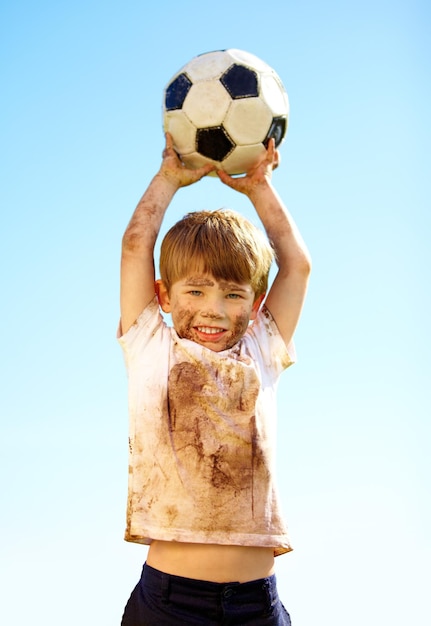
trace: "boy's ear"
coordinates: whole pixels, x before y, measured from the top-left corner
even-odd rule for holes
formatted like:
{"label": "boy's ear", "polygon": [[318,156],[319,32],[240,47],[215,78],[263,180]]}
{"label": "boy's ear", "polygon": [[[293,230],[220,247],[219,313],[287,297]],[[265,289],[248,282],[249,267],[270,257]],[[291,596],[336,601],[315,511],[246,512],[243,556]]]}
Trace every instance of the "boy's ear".
{"label": "boy's ear", "polygon": [[160,306],[165,313],[170,313],[170,300],[169,296],[168,291],[164,283],[161,279],[155,280],[155,290],[158,300]]}
{"label": "boy's ear", "polygon": [[256,317],[259,310],[261,304],[266,295],[267,294],[263,293],[254,301],[251,312],[250,316],[250,320],[254,320]]}

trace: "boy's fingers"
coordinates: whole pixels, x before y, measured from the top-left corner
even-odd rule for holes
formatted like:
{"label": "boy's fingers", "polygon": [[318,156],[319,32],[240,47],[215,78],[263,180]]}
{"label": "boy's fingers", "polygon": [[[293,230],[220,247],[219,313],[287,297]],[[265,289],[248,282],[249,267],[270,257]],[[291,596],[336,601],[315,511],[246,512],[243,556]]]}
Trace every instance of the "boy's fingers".
{"label": "boy's fingers", "polygon": [[236,191],[241,191],[244,184],[243,179],[246,177],[233,177],[228,174],[223,170],[219,169],[221,170],[217,170],[217,174],[219,178],[223,183],[231,188]]}
{"label": "boy's fingers", "polygon": [[215,166],[212,164],[208,164],[194,171],[198,180],[199,179],[209,174],[210,172],[215,170]]}
{"label": "boy's fingers", "polygon": [[171,135],[169,132],[165,132],[165,147],[162,153],[163,158],[165,158],[169,153],[169,152],[173,151],[173,140]]}
{"label": "boy's fingers", "polygon": [[272,170],[274,170],[279,166],[281,158],[279,152],[275,146],[275,139],[271,138],[268,142],[267,151],[265,162],[271,166]]}
{"label": "boy's fingers", "polygon": [[232,177],[227,174],[224,170],[220,169],[218,169],[217,172],[217,174],[221,181],[229,186],[232,186]]}

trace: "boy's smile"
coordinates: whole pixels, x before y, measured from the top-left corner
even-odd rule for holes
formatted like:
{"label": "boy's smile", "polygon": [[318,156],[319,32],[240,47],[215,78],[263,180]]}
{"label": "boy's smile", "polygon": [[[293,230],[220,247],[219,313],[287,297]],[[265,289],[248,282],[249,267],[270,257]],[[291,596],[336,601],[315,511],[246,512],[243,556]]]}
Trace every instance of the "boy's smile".
{"label": "boy's smile", "polygon": [[225,350],[236,344],[246,332],[250,320],[254,319],[258,310],[262,298],[255,299],[255,295],[250,283],[235,283],[228,281],[218,281],[209,274],[194,274],[174,283],[171,287],[169,295],[162,282],[158,280],[159,298],[163,311],[171,314],[173,325],[179,336],[193,341],[217,352]]}

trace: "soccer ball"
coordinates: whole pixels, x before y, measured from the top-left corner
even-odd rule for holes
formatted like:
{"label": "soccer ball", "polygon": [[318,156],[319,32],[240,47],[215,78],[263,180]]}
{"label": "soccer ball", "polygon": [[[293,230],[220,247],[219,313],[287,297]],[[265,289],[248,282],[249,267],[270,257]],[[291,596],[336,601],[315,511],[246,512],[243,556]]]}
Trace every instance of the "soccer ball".
{"label": "soccer ball", "polygon": [[260,159],[266,148],[270,138],[274,138],[276,147],[280,145],[285,136],[288,127],[289,103],[287,94],[279,77],[271,67],[257,57],[247,52],[235,49],[230,49],[206,53],[195,57],[174,75],[164,90],[163,111],[163,129],[172,135],[174,148],[186,166],[195,169],[209,162],[233,175],[246,173]]}

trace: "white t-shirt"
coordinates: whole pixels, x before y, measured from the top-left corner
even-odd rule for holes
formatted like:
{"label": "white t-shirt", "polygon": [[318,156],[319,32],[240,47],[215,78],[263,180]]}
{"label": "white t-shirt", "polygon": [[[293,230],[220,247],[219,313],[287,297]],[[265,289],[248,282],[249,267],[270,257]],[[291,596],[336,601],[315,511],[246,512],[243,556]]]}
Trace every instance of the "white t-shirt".
{"label": "white t-shirt", "polygon": [[218,353],[181,337],[163,321],[156,298],[146,308],[132,327],[119,340],[124,352],[129,382],[130,445],[126,541],[148,544],[154,539],[185,542],[272,547],[277,555],[291,550],[286,527],[281,515],[275,480],[276,387],[280,373],[294,362],[294,346],[286,347],[268,310],[264,307],[241,340],[234,347]]}

